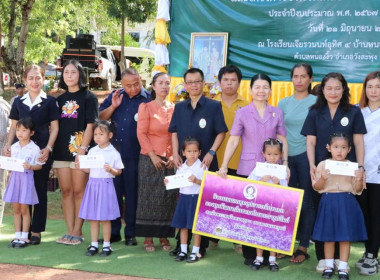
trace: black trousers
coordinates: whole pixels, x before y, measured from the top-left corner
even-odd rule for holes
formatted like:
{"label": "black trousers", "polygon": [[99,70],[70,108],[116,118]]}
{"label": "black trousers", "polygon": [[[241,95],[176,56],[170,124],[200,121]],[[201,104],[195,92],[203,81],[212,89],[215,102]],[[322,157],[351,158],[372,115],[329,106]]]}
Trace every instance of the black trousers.
{"label": "black trousers", "polygon": [[367,189],[363,191],[363,192],[359,200],[359,203],[362,209],[365,221],[368,236],[368,240],[365,242],[365,246],[366,252],[371,253],[377,258],[380,246],[380,188],[380,184],[366,183]]}
{"label": "black trousers", "polygon": [[33,206],[30,206],[31,220],[31,226],[30,231],[35,233],[39,233],[45,231],[46,226],[47,214],[47,185],[49,178],[49,174],[52,164],[52,160],[50,155],[48,161],[44,164],[42,169],[38,171],[34,171],[34,178],[35,186],[39,202],[39,203]]}

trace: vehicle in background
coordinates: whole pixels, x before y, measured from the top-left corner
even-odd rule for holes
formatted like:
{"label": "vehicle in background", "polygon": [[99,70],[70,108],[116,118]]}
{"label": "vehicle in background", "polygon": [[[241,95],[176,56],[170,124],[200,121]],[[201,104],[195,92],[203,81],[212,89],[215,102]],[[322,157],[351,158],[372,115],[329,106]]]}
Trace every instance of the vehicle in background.
{"label": "vehicle in background", "polygon": [[62,64],[58,66],[64,65],[65,62],[71,59],[75,59],[79,61],[85,69],[89,82],[90,87],[101,87],[105,90],[112,90],[112,83],[116,80],[117,70],[117,63],[113,53],[107,46],[97,46],[93,38],[93,35],[85,34],[78,34],[76,38],[69,36],[66,37],[66,48],[63,50],[61,58],[56,61]]}
{"label": "vehicle in background", "polygon": [[[143,48],[133,47],[124,47],[125,64],[127,68],[135,66],[139,72],[144,84],[150,82],[151,76],[151,71],[150,66],[153,62],[156,53],[152,50]],[[121,46],[102,46],[103,47],[109,48],[113,52],[116,59],[119,65],[117,75],[117,80],[120,80],[120,74],[122,71],[120,67]]]}

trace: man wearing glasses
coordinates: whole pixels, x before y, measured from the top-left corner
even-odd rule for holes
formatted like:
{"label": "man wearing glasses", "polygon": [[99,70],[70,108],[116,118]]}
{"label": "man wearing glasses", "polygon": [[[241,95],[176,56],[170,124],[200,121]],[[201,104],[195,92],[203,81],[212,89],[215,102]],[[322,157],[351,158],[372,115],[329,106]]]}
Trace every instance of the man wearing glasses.
{"label": "man wearing glasses", "polygon": [[[203,71],[197,68],[190,68],[184,74],[184,81],[185,87],[189,95],[188,99],[176,104],[169,128],[169,132],[172,132],[173,160],[177,167],[181,166],[183,161],[180,155],[180,148],[184,140],[188,137],[195,137],[200,143],[201,152],[200,159],[203,165],[211,171],[218,171],[218,165],[216,152],[223,140],[228,129],[225,123],[220,102],[206,98],[203,94],[203,89],[205,84]],[[205,250],[208,246],[208,239],[202,238],[200,254],[204,257]]]}
{"label": "man wearing glasses", "polygon": [[[138,244],[135,238],[135,230],[138,183],[138,164],[140,152],[140,145],[137,136],[137,132],[138,108],[141,103],[146,103],[150,101],[150,92],[143,88],[140,75],[135,68],[128,68],[121,73],[121,83],[123,87],[111,93],[103,102],[99,108],[99,118],[102,120],[110,120],[116,123],[117,127],[117,132],[112,140],[114,145],[118,148],[121,155],[124,166],[122,174],[114,179],[114,183],[119,203],[120,213],[122,213],[123,205],[123,195],[125,198],[125,209],[124,218],[126,225],[124,230],[125,242],[126,246],[134,246]],[[116,242],[121,240],[120,232],[121,226],[121,218],[112,221],[111,242]]]}

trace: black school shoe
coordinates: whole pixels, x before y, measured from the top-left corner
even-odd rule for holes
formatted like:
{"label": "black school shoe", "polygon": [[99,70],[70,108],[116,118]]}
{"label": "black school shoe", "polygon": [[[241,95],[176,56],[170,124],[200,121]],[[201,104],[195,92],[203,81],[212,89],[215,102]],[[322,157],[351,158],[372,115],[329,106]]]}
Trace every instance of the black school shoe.
{"label": "black school shoe", "polygon": [[31,236],[30,240],[30,244],[33,245],[39,245],[41,242],[41,238],[37,236]]}
{"label": "black school shoe", "polygon": [[104,247],[103,246],[102,251],[100,254],[101,257],[106,257],[110,255],[111,255],[112,251],[112,248],[107,246],[108,247]]}
{"label": "black school shoe", "polygon": [[187,259],[187,254],[183,252],[181,252],[175,257],[175,261],[180,262],[181,262]]}
{"label": "black school shoe", "polygon": [[15,246],[19,241],[19,239],[14,239],[8,244],[8,248],[14,248]]}
{"label": "black school shoe", "polygon": [[99,253],[97,252],[99,251],[97,247],[93,246],[92,247],[91,245],[87,247],[87,252],[84,254],[87,256],[93,256]]}
{"label": "black school shoe", "polygon": [[334,274],[334,269],[330,267],[325,267],[325,268],[322,274],[322,278],[327,279],[331,279]]}
{"label": "black school shoe", "polygon": [[135,237],[126,237],[125,240],[125,245],[128,246],[135,246],[137,245],[137,241]]}

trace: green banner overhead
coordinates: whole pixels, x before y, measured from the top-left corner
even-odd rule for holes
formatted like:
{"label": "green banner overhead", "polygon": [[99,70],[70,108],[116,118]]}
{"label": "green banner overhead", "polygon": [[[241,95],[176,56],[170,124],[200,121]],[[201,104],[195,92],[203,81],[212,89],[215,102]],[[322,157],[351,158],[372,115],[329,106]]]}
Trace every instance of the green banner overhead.
{"label": "green banner overhead", "polygon": [[289,80],[290,69],[296,62],[308,62],[313,66],[316,81],[320,79],[329,72],[341,72],[349,82],[362,82],[365,76],[371,71],[380,69],[380,0],[362,0],[358,1],[348,0],[171,0],[171,13],[170,34],[172,42],[169,47],[170,61],[170,75],[180,78],[189,65],[189,60],[191,33],[198,32],[228,32],[227,59],[227,64],[234,64],[242,69],[244,78],[248,79],[255,73],[267,73],[273,80],[282,81]]}

